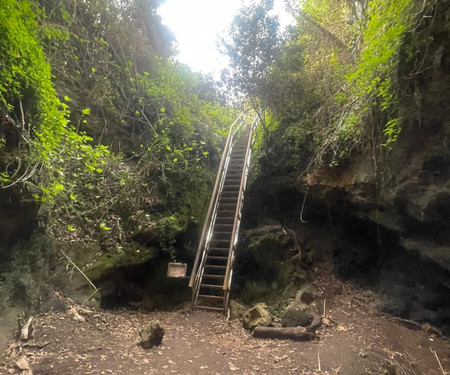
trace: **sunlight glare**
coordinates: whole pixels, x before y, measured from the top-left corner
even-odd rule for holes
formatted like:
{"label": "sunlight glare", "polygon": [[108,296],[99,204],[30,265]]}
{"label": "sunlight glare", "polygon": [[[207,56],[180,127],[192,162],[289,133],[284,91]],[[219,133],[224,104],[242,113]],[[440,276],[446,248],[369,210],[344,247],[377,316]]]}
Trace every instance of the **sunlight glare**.
{"label": "sunlight glare", "polygon": [[[178,60],[183,63],[188,65],[193,71],[199,71],[203,73],[211,73],[217,79],[219,79],[221,70],[226,67],[227,59],[218,52],[217,47],[217,43],[220,37],[225,31],[242,4],[242,0],[166,0],[158,10],[158,14],[162,17],[162,21],[166,25],[173,31],[178,42]],[[276,12],[279,13],[281,26],[285,26],[290,22],[289,15],[284,11],[282,0],[275,1]]]}

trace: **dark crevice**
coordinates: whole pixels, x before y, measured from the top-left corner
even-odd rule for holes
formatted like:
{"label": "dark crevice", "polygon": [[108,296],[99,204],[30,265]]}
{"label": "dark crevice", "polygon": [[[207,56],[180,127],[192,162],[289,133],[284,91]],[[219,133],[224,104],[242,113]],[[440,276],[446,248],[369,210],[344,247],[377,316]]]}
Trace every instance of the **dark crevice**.
{"label": "dark crevice", "polygon": [[190,291],[187,286],[187,279],[167,278],[167,264],[170,259],[164,258],[153,259],[142,264],[126,267],[113,269],[115,270],[95,283],[99,286],[101,293],[100,307],[104,309],[111,309],[124,308],[139,309],[145,311],[173,309],[176,306],[190,299]]}

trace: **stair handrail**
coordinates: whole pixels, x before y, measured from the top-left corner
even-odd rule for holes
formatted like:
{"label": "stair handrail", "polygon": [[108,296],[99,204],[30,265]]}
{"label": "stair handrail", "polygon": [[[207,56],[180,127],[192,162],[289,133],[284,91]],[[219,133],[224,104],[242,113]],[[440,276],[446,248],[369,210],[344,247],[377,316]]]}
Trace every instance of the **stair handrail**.
{"label": "stair handrail", "polygon": [[[256,117],[251,126],[248,140],[245,158],[245,169],[242,174],[241,179],[239,192],[238,199],[238,205],[236,209],[233,225],[233,229],[231,239],[229,250],[227,263],[225,276],[224,278],[223,289],[227,294],[230,289],[234,253],[234,250],[237,243],[237,238],[239,233],[240,221],[240,217],[243,205],[244,192],[246,186],[248,170],[249,170],[251,148],[253,141],[253,131],[256,127],[258,123],[258,118]],[[224,309],[226,309],[227,299],[228,301],[227,295],[224,301]]]}
{"label": "stair handrail", "polygon": [[[232,140],[237,131],[240,129],[245,120],[244,114],[242,111],[232,124],[229,129],[227,140],[222,155],[213,191],[206,216],[204,222],[203,228],[191,274],[189,285],[190,288],[194,287],[196,279],[198,274],[200,259],[207,249],[208,239],[208,234],[210,234],[213,223],[213,217],[217,209],[218,200],[221,184],[223,187],[223,181],[226,174],[228,161],[232,147]],[[233,127],[237,124],[240,119],[242,119],[237,128],[233,132]],[[197,289],[192,292],[196,293]]]}

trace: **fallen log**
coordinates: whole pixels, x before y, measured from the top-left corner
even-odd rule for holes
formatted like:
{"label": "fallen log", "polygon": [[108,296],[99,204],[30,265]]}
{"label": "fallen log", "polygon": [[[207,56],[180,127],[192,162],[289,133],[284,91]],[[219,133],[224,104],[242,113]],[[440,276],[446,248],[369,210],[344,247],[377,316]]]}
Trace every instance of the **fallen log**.
{"label": "fallen log", "polygon": [[265,327],[259,326],[254,329],[253,334],[255,338],[285,339],[297,341],[310,341],[315,339],[318,337],[313,333],[308,331],[303,327]]}

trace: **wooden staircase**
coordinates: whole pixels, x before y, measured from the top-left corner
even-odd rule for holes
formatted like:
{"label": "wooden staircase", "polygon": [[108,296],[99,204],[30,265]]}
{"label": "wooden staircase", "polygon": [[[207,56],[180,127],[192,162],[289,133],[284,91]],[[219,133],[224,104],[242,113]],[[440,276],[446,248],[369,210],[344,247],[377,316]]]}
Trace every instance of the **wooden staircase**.
{"label": "wooden staircase", "polygon": [[231,127],[219,170],[200,242],[189,285],[192,289],[192,302],[193,308],[198,308],[226,312],[233,271],[235,246],[238,238],[241,214],[250,158],[250,151],[252,140],[252,133],[257,121],[250,125],[245,123],[245,118],[241,115]]}

